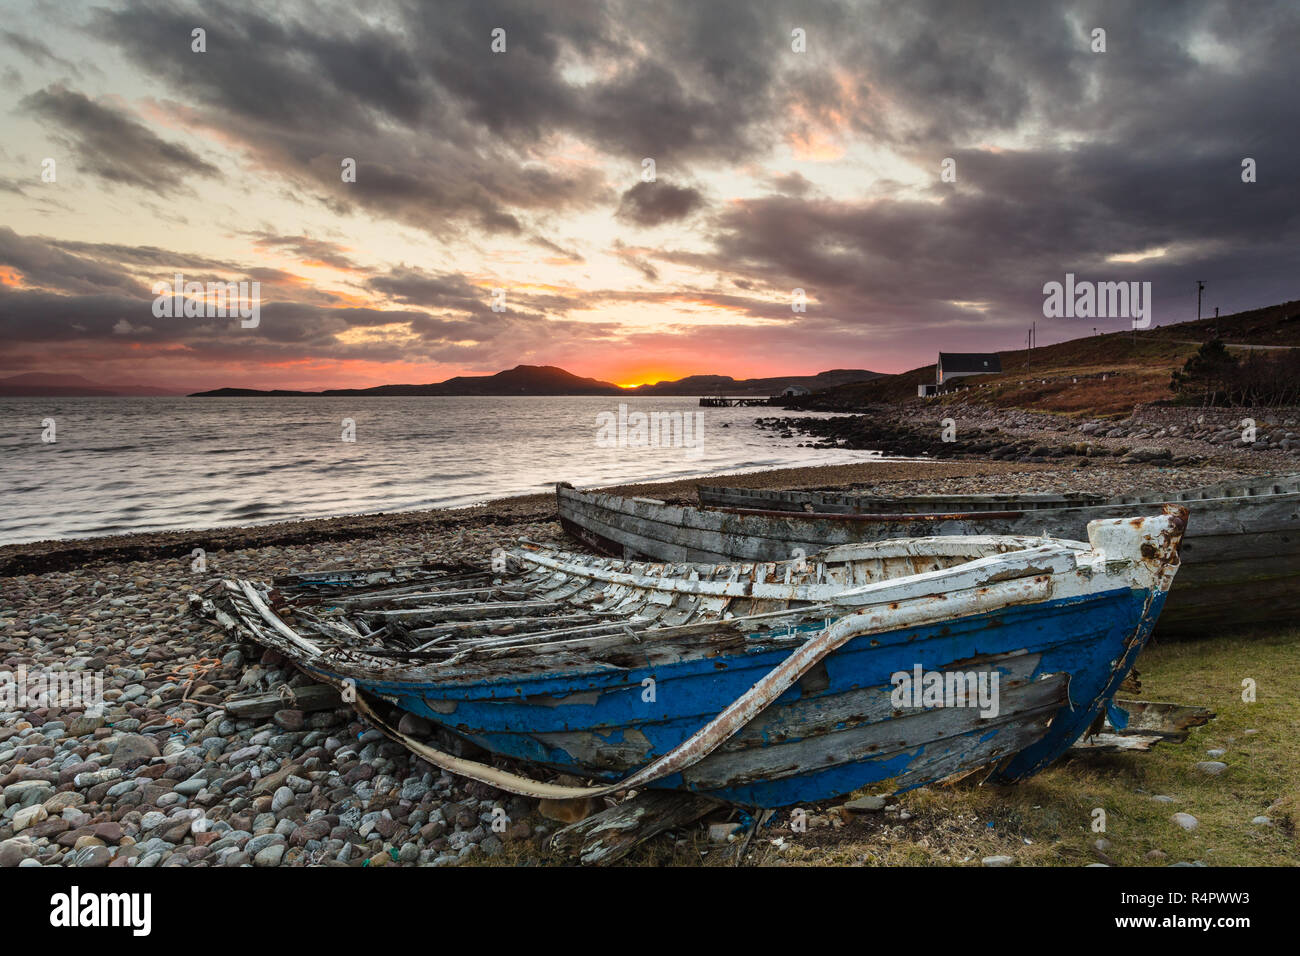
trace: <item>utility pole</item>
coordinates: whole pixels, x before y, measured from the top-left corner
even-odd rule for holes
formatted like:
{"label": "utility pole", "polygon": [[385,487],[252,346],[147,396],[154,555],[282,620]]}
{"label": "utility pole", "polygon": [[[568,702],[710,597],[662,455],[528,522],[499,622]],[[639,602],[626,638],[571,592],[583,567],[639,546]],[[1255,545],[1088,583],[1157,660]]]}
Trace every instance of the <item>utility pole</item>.
{"label": "utility pole", "polygon": [[1197,320],[1201,320],[1201,311],[1202,293],[1205,283],[1203,280],[1196,280],[1197,284]]}

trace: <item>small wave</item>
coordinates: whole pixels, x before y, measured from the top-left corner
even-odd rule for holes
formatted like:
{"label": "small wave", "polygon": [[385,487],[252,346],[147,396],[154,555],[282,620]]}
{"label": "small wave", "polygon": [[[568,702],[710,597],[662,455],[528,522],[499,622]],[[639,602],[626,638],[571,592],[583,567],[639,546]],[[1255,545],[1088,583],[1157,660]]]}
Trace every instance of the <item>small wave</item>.
{"label": "small wave", "polygon": [[279,506],[275,506],[260,502],[255,502],[241,505],[232,509],[228,509],[228,514],[239,517],[244,517],[263,514],[276,509]]}

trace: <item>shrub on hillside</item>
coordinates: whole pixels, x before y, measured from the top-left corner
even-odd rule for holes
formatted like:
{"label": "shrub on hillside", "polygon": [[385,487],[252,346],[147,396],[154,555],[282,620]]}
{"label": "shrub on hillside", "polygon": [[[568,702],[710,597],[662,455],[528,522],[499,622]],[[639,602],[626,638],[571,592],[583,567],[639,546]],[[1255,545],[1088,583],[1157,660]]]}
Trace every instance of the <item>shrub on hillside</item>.
{"label": "shrub on hillside", "polygon": [[1242,358],[1235,357],[1219,339],[1206,342],[1186,363],[1183,369],[1172,372],[1170,386],[1179,401],[1214,406],[1275,406],[1300,404],[1300,349],[1280,349],[1276,351],[1247,350]]}

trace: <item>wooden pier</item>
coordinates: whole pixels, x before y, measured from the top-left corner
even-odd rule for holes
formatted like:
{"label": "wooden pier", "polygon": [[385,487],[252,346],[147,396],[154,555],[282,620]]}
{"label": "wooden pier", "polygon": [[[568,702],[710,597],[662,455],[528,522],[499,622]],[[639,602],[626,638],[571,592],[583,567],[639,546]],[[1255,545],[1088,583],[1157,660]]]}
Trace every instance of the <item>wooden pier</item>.
{"label": "wooden pier", "polygon": [[756,397],[743,397],[739,398],[729,397],[700,397],[699,404],[703,407],[711,407],[766,406],[772,403],[769,398]]}

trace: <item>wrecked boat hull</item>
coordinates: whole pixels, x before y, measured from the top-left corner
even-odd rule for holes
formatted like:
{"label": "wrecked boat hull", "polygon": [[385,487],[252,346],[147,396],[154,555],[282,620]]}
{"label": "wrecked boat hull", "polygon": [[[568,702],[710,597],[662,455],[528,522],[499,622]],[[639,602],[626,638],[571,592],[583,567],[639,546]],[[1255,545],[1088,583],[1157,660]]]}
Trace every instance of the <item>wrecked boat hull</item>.
{"label": "wrecked boat hull", "polygon": [[700,508],[556,487],[560,523],[576,538],[611,555],[669,560],[777,560],[840,543],[935,535],[1005,534],[1081,538],[1089,522],[1171,504],[1186,506],[1190,512],[1187,532],[1180,550],[1182,565],[1169,603],[1160,619],[1160,635],[1202,634],[1207,628],[1274,623],[1300,615],[1300,475],[1228,482],[1169,495],[1103,496],[1082,494],[914,496],[892,499],[831,490],[787,491],[700,486]]}
{"label": "wrecked boat hull", "polygon": [[[1099,694],[1110,699],[1132,666],[1115,668],[1143,610],[1144,592],[1120,591],[1088,599],[961,619],[943,625],[858,638],[825,659],[825,668],[785,693],[730,742],[683,773],[648,784],[656,788],[686,789],[745,806],[774,807],[818,800],[893,779],[899,792],[982,766],[1033,747],[1045,765],[1063,754],[1103,710],[1101,702],[1082,707],[1072,720],[1060,715],[1072,684],[1082,706]],[[526,683],[460,686],[359,682],[359,688],[433,721],[493,753],[571,773],[615,781],[678,746],[778,664],[785,654],[776,650],[739,660],[690,662],[666,667],[638,668],[619,675],[576,675]],[[986,665],[1000,672],[1000,717],[988,721],[966,711],[935,709],[905,716],[893,713],[887,676],[896,672],[971,670],[992,652],[1000,656]],[[645,702],[645,680],[655,681],[655,702]],[[1159,614],[1158,602],[1145,612]]]}
{"label": "wrecked boat hull", "polygon": [[[323,646],[324,625],[313,636],[285,622],[347,607],[346,587],[318,585],[310,599],[296,595],[293,581],[269,590],[231,581],[210,605],[223,607],[224,623],[289,656],[300,668],[328,682],[354,685],[365,700],[384,700],[504,758],[605,782],[604,789],[639,787],[683,789],[751,807],[778,807],[830,798],[887,781],[898,792],[987,766],[998,780],[1021,780],[1059,757],[1101,715],[1124,724],[1109,705],[1159,614],[1177,563],[1178,516],[1090,528],[1094,545],[1006,538],[888,542],[827,551],[808,564],[678,567],[583,559],[539,550],[516,554],[526,570],[484,590],[515,587],[533,605],[569,612],[580,597],[597,615],[634,606],[635,636],[582,659],[555,645],[513,668],[477,658],[474,644],[436,663],[400,667]],[[996,712],[969,706],[914,705],[892,699],[894,675],[917,673],[997,675]],[[484,605],[431,603],[430,620],[407,616],[436,631],[452,610],[466,621],[480,620]],[[544,790],[485,772],[475,778],[536,796]],[[433,762],[475,776],[474,769],[426,747]],[[359,615],[379,622],[373,601]],[[642,625],[653,614],[663,626]],[[543,597],[569,591],[560,602]],[[915,574],[918,561],[933,569]]]}

